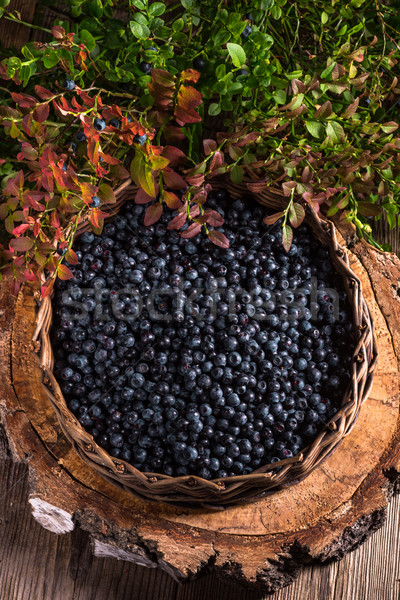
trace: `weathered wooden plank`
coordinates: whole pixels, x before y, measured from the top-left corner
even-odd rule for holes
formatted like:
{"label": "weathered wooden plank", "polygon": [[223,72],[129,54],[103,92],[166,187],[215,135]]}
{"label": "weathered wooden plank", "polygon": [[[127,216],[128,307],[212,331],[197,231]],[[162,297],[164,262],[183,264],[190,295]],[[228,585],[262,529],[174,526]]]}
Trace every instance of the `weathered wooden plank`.
{"label": "weathered wooden plank", "polygon": [[[29,27],[12,22],[3,18],[0,21],[0,39],[5,47],[9,48],[13,47],[20,48],[29,41],[31,34],[31,30]],[[12,0],[7,8],[10,12],[17,11],[21,14],[21,20],[32,24],[36,8],[37,0]]]}

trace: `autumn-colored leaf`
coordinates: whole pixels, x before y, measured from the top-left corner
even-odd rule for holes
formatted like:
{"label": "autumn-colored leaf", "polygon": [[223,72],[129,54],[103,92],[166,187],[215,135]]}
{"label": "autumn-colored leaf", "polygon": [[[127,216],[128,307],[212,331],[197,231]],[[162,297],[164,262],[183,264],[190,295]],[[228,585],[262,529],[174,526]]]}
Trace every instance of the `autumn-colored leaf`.
{"label": "autumn-colored leaf", "polygon": [[71,249],[68,249],[65,255],[65,260],[70,264],[75,265],[79,263],[78,258],[74,250],[70,248]]}
{"label": "autumn-colored leaf", "polygon": [[208,235],[208,239],[214,244],[220,247],[224,248],[228,248],[229,246],[229,242],[225,235],[221,232],[216,230],[211,230]]}
{"label": "autumn-colored leaf", "polygon": [[24,237],[20,237],[15,239],[10,240],[9,244],[10,248],[11,249],[18,252],[25,252],[31,249],[34,244],[33,240],[29,238]]}
{"label": "autumn-colored leaf", "polygon": [[107,204],[111,204],[116,202],[116,199],[115,194],[111,186],[105,183],[101,183],[98,190],[97,194],[101,201]]}
{"label": "autumn-colored leaf", "polygon": [[186,156],[184,152],[178,148],[168,145],[163,148],[162,152],[162,156],[163,156],[169,160],[170,166],[177,166],[181,164],[186,161]]}
{"label": "autumn-colored leaf", "polygon": [[209,155],[217,149],[217,144],[215,140],[211,139],[204,139],[203,142],[203,147],[205,155],[207,156]]}
{"label": "autumn-colored leaf", "polygon": [[24,233],[30,228],[30,224],[22,224],[13,229],[12,234],[17,238],[21,236]]}
{"label": "autumn-colored leaf", "polygon": [[35,91],[38,96],[43,100],[48,100],[53,98],[55,94],[43,87],[39,85],[35,85]]}
{"label": "autumn-colored leaf", "polygon": [[167,167],[169,163],[169,159],[165,157],[160,155],[156,156],[153,155],[150,159],[151,168],[154,170],[162,170],[166,167]]}
{"label": "autumn-colored leaf", "polygon": [[180,77],[182,82],[190,82],[195,83],[199,80],[200,76],[200,72],[193,69],[189,69],[182,71]]}
{"label": "autumn-colored leaf", "polygon": [[180,234],[182,238],[188,239],[193,237],[200,233],[202,226],[201,224],[197,223],[192,223],[188,228],[188,229],[184,231]]}
{"label": "autumn-colored leaf", "polygon": [[292,227],[296,228],[300,226],[303,221],[305,217],[305,211],[302,205],[298,203],[294,203],[290,206],[289,213],[289,220]]}
{"label": "autumn-colored leaf", "polygon": [[42,123],[47,120],[47,119],[49,115],[49,105],[48,103],[44,103],[42,104],[38,104],[35,108],[33,112],[33,119],[38,122]]}
{"label": "autumn-colored leaf", "polygon": [[187,216],[186,210],[173,218],[167,227],[168,230],[172,230],[179,229],[183,226],[187,219],[188,214]]}
{"label": "autumn-colored leaf", "polygon": [[272,225],[278,221],[279,219],[283,217],[285,213],[282,210],[281,212],[275,213],[264,218],[264,223],[268,225]]}
{"label": "autumn-colored leaf", "polygon": [[154,223],[158,222],[163,212],[163,206],[161,203],[157,202],[147,208],[144,219],[144,224],[147,226],[153,225]]}
{"label": "autumn-colored leaf", "polygon": [[136,193],[135,199],[134,200],[136,204],[146,204],[154,200],[154,196],[151,196],[146,193],[141,187]]}
{"label": "autumn-colored leaf", "polygon": [[357,97],[352,103],[347,106],[344,112],[340,115],[344,118],[349,118],[353,116],[357,110],[357,109],[359,105],[359,98]]}
{"label": "autumn-colored leaf", "polygon": [[22,108],[30,108],[36,106],[38,103],[37,99],[27,94],[22,93],[18,93],[12,92],[12,97],[15,103]]}
{"label": "autumn-colored leaf", "polygon": [[293,238],[293,232],[292,228],[288,225],[284,225],[283,227],[282,234],[282,242],[283,246],[287,253],[289,251],[292,244]]}
{"label": "autumn-colored leaf", "polygon": [[61,39],[65,37],[65,30],[63,27],[59,26],[54,26],[51,31],[52,31],[53,36],[57,39]]}
{"label": "autumn-colored leaf", "polygon": [[313,116],[314,119],[326,119],[331,115],[333,111],[332,106],[330,101],[328,100],[318,108],[315,112]]}
{"label": "autumn-colored leaf", "polygon": [[165,183],[166,187],[177,190],[183,189],[187,189],[187,182],[177,173],[168,167],[163,170],[163,176]]}
{"label": "autumn-colored leaf", "polygon": [[163,195],[163,199],[168,207],[168,208],[173,209],[177,209],[181,207],[182,203],[180,199],[179,199],[177,195],[170,191],[164,191]]}
{"label": "autumn-colored leaf", "polygon": [[63,264],[59,264],[57,268],[57,273],[58,277],[62,280],[68,280],[73,278],[74,277],[73,273],[67,266]]}

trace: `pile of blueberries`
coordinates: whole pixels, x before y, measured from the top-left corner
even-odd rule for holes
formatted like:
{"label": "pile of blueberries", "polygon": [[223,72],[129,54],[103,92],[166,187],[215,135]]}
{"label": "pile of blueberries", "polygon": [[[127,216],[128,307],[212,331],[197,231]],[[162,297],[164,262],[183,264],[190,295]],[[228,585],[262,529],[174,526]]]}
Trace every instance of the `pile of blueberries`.
{"label": "pile of blueberries", "polygon": [[52,340],[56,358],[55,372],[71,410],[100,446],[144,472],[163,473],[172,476],[191,474],[208,479],[247,474],[264,465],[292,457],[313,440],[339,408],[350,380],[349,371],[354,344],[351,312],[341,278],[333,269],[328,250],[317,242],[306,225],[297,228],[289,253],[282,248],[282,224],[264,225],[265,209],[246,200],[231,200],[224,189],[210,195],[207,205],[219,211],[226,219],[222,230],[231,244],[228,250],[215,246],[202,235],[184,240],[178,232],[165,229],[171,215],[164,214],[158,224],[148,227],[143,226],[144,206],[128,202],[98,237],[87,231],[75,242],[79,264],[70,267],[75,278],[57,282]]}

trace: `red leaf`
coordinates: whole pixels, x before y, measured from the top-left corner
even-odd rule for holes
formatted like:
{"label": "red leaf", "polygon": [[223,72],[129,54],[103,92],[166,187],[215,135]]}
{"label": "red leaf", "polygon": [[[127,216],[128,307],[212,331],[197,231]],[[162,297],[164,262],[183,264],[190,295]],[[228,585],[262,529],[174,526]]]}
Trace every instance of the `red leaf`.
{"label": "red leaf", "polygon": [[48,100],[53,98],[54,96],[54,94],[50,91],[43,87],[39,85],[36,85],[35,87],[35,91],[38,96],[43,100]]}
{"label": "red leaf", "polygon": [[25,159],[29,160],[30,161],[34,161],[37,159],[38,155],[37,151],[27,142],[23,142],[22,145],[21,149],[21,153]]}
{"label": "red leaf", "polygon": [[165,146],[161,154],[168,159],[170,163],[170,166],[177,166],[186,160],[186,156],[182,150],[173,146]]}
{"label": "red leaf", "polygon": [[[99,154],[107,164],[118,165],[120,165],[121,161],[118,159],[110,155],[99,152]],[[130,175],[126,172],[127,174],[123,176],[125,177],[120,177],[121,179],[129,176]]]}
{"label": "red leaf", "polygon": [[14,92],[11,94],[13,99],[16,104],[23,108],[30,108],[37,105],[38,103],[36,98],[27,94],[21,93],[16,93]]}
{"label": "red leaf", "polygon": [[65,255],[65,259],[69,264],[73,264],[74,265],[78,264],[78,258],[74,250],[70,249],[69,248]]}
{"label": "red leaf", "polygon": [[9,245],[12,250],[19,252],[25,252],[32,248],[34,241],[29,238],[24,237],[20,237],[15,239],[10,240]]}
{"label": "red leaf", "polygon": [[207,216],[207,223],[208,223],[213,227],[218,227],[224,224],[224,219],[217,211],[213,210],[207,210],[204,216]]}
{"label": "red leaf", "polygon": [[178,196],[172,192],[168,191],[164,191],[163,198],[163,199],[167,205],[170,209],[177,209],[181,207],[182,207],[182,203]]}
{"label": "red leaf", "polygon": [[154,200],[154,197],[149,195],[141,188],[140,187],[138,191],[137,192],[134,200],[136,204],[146,204]]}
{"label": "red leaf", "polygon": [[203,184],[203,183],[205,179],[205,175],[198,173],[190,176],[188,174],[186,177],[186,182],[195,187],[198,187]]}
{"label": "red leaf", "polygon": [[282,233],[282,242],[283,246],[287,253],[289,251],[292,244],[293,238],[293,232],[292,228],[288,225],[284,225]]}
{"label": "red leaf", "polygon": [[187,238],[191,238],[197,235],[201,231],[202,225],[197,223],[194,223],[189,226],[187,230],[181,233],[181,237],[187,239]]}
{"label": "red leaf", "polygon": [[89,159],[93,164],[97,165],[99,161],[99,142],[94,140],[91,140],[87,145],[87,154]]}
{"label": "red leaf", "polygon": [[229,242],[225,235],[220,232],[216,230],[211,230],[208,235],[208,239],[214,244],[220,247],[224,248],[228,248],[229,246]]}
{"label": "red leaf", "polygon": [[166,186],[172,189],[176,189],[178,190],[187,188],[187,184],[185,180],[177,173],[168,167],[163,171],[163,175]]}
{"label": "red leaf", "polygon": [[36,106],[35,110],[33,112],[33,119],[39,123],[43,123],[48,118],[49,114],[49,104],[47,103],[43,103],[45,104],[40,104]]}
{"label": "red leaf", "polygon": [[22,224],[13,229],[12,234],[16,237],[18,238],[30,228],[30,224]]}
{"label": "red leaf", "polygon": [[280,218],[284,216],[285,213],[283,212],[278,212],[264,218],[264,223],[268,225],[271,225],[277,222]]}
{"label": "red leaf", "polygon": [[173,218],[171,222],[168,224],[167,229],[170,230],[174,230],[179,229],[183,226],[187,219],[188,214],[187,216],[186,210]]}
{"label": "red leaf", "polygon": [[203,140],[203,147],[205,155],[207,156],[211,154],[211,152],[215,151],[217,147],[217,144],[215,140],[210,139],[207,139]]}
{"label": "red leaf", "polygon": [[54,26],[51,31],[52,31],[53,36],[57,39],[63,39],[65,36],[65,30],[63,27],[59,26]]}
{"label": "red leaf", "polygon": [[152,225],[157,222],[160,218],[163,212],[163,206],[161,203],[157,202],[147,208],[144,219],[144,225],[148,226]]}
{"label": "red leaf", "polygon": [[63,280],[68,280],[73,278],[74,276],[72,272],[67,266],[63,264],[59,264],[57,268],[57,273],[60,279]]}
{"label": "red leaf", "polygon": [[217,169],[223,165],[224,160],[224,156],[223,152],[219,151],[216,151],[211,161],[210,167],[210,171]]}

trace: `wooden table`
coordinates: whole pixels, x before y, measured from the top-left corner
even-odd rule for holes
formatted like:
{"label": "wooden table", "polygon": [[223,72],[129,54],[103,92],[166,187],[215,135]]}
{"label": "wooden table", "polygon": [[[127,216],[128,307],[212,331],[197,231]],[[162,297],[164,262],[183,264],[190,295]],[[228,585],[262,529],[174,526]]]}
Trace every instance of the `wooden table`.
{"label": "wooden table", "polygon": [[263,598],[271,600],[397,600],[400,596],[400,497],[396,495],[389,506],[386,524],[356,551],[347,555],[342,561],[323,566],[312,566],[305,568],[295,583],[271,596],[265,596],[244,590],[239,585],[235,585],[212,574],[205,574],[196,581],[183,585],[178,584],[168,575],[160,570],[139,567],[127,562],[93,557],[87,534],[76,528],[71,534],[58,536],[44,529],[33,519],[27,500],[27,468],[23,465],[14,465],[8,460],[0,462],[0,600],[259,600]]}

